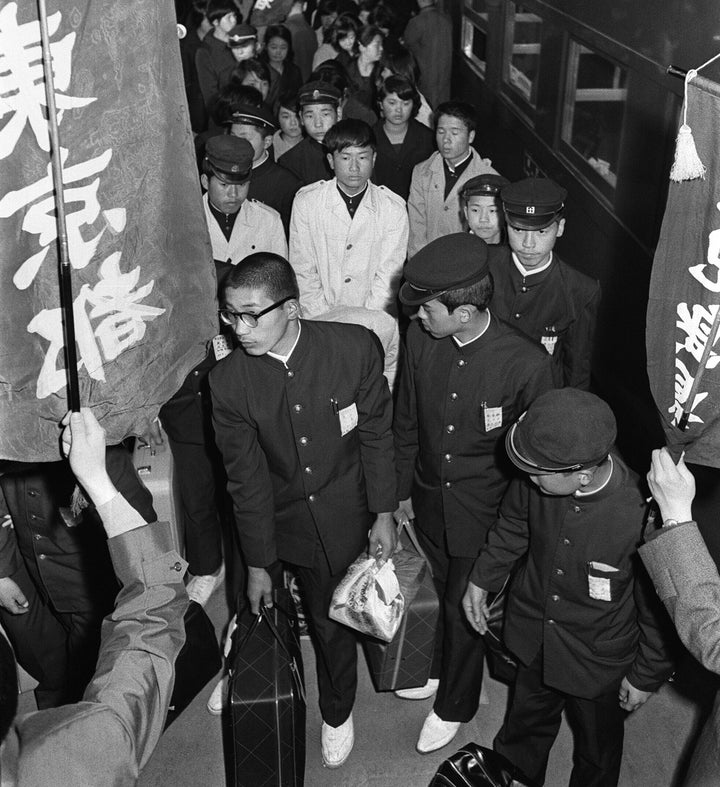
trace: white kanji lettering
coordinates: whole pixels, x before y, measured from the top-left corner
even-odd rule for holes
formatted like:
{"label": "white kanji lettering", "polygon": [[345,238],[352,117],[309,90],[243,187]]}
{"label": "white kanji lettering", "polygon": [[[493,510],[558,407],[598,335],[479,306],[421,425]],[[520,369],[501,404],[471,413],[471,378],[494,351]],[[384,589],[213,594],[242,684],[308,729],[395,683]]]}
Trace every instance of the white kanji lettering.
{"label": "white kanji lettering", "polygon": [[[687,402],[694,380],[683,361],[676,357],[675,392],[675,399],[673,404],[667,411],[672,415],[672,422],[677,426],[681,418]],[[707,392],[696,393],[690,412],[688,422],[702,423],[704,421],[700,417],[693,412],[702,401],[708,396]]]}
{"label": "white kanji lettering", "polygon": [[[30,126],[41,149],[45,151],[50,151],[45,85],[43,72],[39,21],[35,20],[24,24],[17,24],[17,3],[11,1],[0,10],[0,117],[11,116],[0,129],[0,159],[8,157],[13,151],[26,125]],[[75,33],[70,33],[59,41],[50,43],[59,123],[62,119],[63,110],[86,106],[97,99],[93,97],[83,98],[62,95],[70,85],[72,49],[75,41]],[[48,28],[50,37],[57,32],[61,19],[61,12],[48,16]]]}
{"label": "white kanji lettering", "polygon": [[[22,228],[26,232],[37,235],[41,250],[23,261],[13,277],[13,282],[18,289],[25,290],[32,283],[49,250],[49,246],[57,237],[56,205],[51,167],[49,163],[47,170],[47,175],[35,183],[17,190],[9,192],[0,200],[0,218],[6,218],[31,204],[24,218]],[[124,228],[126,220],[126,209],[101,210],[97,195],[100,178],[96,178],[86,185],[65,189],[66,220],[69,254],[72,267],[82,269],[90,262],[107,227],[118,233]],[[103,171],[111,160],[113,150],[109,149],[98,156],[85,162],[65,168],[68,153],[67,149],[61,148],[61,160],[63,167],[63,180],[65,184],[73,184],[91,178]],[[102,212],[106,225],[90,239],[85,240],[81,231],[81,227],[93,224]],[[76,211],[69,207],[78,202],[80,206]]]}
{"label": "white kanji lettering", "polygon": [[[146,331],[146,322],[154,320],[167,310],[140,303],[154,288],[154,279],[136,289],[140,275],[139,266],[127,273],[122,273],[119,264],[121,256],[119,252],[109,256],[100,266],[100,278],[94,287],[84,284],[73,304],[77,345],[79,359],[78,367],[85,367],[91,378],[105,382],[103,361],[114,360],[125,350],[142,340]],[[60,308],[42,310],[28,325],[29,332],[38,334],[50,343],[38,377],[36,393],[40,399],[60,390],[67,384],[64,366],[58,367],[58,358],[63,352],[63,334]],[[92,322],[101,318],[94,330]]]}
{"label": "white kanji lettering", "polygon": [[[714,293],[720,293],[720,229],[716,229],[709,233],[708,239],[707,262],[703,264],[692,266],[688,269],[691,275],[707,289]],[[716,206],[720,211],[720,202]]]}
{"label": "white kanji lettering", "polygon": [[253,9],[255,11],[265,11],[271,8],[272,4],[272,0],[256,0]]}
{"label": "white kanji lettering", "polygon": [[[720,306],[716,305],[706,307],[699,304],[694,304],[691,310],[686,302],[677,304],[677,328],[685,334],[684,341],[676,342],[675,349],[676,354],[683,349],[690,353],[695,360],[699,363],[708,340],[714,319]],[[714,369],[720,361],[720,356],[712,350],[707,360],[706,369]],[[719,337],[715,336],[715,344]]]}

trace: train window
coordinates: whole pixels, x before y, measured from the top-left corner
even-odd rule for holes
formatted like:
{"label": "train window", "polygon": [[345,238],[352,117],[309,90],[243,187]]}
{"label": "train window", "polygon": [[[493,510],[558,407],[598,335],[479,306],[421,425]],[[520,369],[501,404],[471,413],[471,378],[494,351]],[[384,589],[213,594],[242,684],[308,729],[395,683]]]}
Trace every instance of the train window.
{"label": "train window", "polygon": [[616,185],[627,94],[627,71],[605,56],[576,41],[571,41],[568,62],[566,95],[562,119],[561,139],[599,176],[605,192],[608,184],[613,191]]}
{"label": "train window", "polygon": [[486,6],[486,0],[465,0],[462,22],[461,35],[461,46],[463,53],[473,66],[479,75],[484,78],[485,74],[487,53],[488,12]]}
{"label": "train window", "polygon": [[507,18],[504,75],[504,82],[532,108],[536,108],[538,80],[540,64],[542,28],[542,18],[525,5],[509,2],[508,7],[509,12]]}

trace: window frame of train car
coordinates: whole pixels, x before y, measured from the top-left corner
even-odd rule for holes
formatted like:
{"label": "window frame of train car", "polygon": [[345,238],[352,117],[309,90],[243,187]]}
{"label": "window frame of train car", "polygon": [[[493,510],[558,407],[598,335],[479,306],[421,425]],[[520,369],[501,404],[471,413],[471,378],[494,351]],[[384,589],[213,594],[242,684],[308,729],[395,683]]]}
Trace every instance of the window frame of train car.
{"label": "window frame of train car", "polygon": [[[538,95],[541,78],[543,47],[543,27],[545,23],[544,17],[528,3],[511,0],[506,4],[506,14],[504,22],[504,33],[501,87],[503,92],[526,118],[530,125],[534,126],[538,103]],[[537,57],[537,65],[535,77],[532,81],[522,69],[513,64],[515,55]],[[538,25],[537,40],[528,42],[515,40],[520,24]],[[528,85],[523,87],[523,80],[527,81]]]}
{"label": "window frame of train car", "polygon": [[[486,79],[490,13],[487,0],[464,0],[461,18],[461,49],[467,61],[479,77],[484,80]],[[476,38],[479,34],[482,39],[482,48],[485,58],[481,58],[476,49]]]}

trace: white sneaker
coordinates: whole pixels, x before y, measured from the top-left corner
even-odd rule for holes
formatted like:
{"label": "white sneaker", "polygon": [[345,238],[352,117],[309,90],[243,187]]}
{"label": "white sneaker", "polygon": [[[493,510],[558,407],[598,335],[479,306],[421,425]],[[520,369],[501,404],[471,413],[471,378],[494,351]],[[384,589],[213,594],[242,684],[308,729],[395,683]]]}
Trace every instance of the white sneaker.
{"label": "white sneaker", "polygon": [[397,690],[393,693],[399,698],[409,700],[423,700],[431,697],[437,692],[439,684],[439,679],[434,679],[430,678],[423,686]]}
{"label": "white sneaker", "polygon": [[451,742],[456,735],[461,725],[461,722],[451,721],[444,721],[432,710],[425,721],[418,740],[416,748],[419,753],[428,753],[441,748]]}
{"label": "white sneaker", "polygon": [[224,675],[216,685],[207,703],[207,708],[208,712],[214,715],[221,715],[227,704],[228,696],[228,691],[229,675]]}
{"label": "white sneaker", "polygon": [[354,731],[352,713],[345,722],[338,727],[333,727],[323,722],[321,735],[322,749],[322,760],[325,767],[332,769],[341,767],[348,758],[354,745]]}
{"label": "white sneaker", "polygon": [[202,575],[194,576],[188,583],[186,589],[189,598],[204,607],[215,590],[222,582],[225,576],[225,567],[223,562],[220,567],[215,573],[208,575]]}

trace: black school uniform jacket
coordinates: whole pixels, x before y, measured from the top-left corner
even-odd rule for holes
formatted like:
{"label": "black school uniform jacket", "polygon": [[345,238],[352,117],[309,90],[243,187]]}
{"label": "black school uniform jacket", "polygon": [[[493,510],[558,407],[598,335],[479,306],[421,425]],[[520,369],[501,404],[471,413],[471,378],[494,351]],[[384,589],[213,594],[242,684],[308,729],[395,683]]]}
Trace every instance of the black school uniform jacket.
{"label": "black school uniform jacket", "polygon": [[461,349],[451,337],[434,339],[415,321],[407,332],[407,347],[399,381],[394,427],[399,500],[412,496],[418,527],[437,545],[442,546],[446,535],[450,555],[458,557],[476,557],[485,541],[486,534],[496,519],[498,505],[512,475],[503,448],[506,430],[538,395],[554,387],[551,358],[527,338],[492,315],[487,330],[478,338]]}
{"label": "black school uniform jacket", "polygon": [[490,265],[495,287],[492,303],[493,312],[543,346],[552,356],[558,367],[563,385],[588,390],[590,385],[591,360],[600,294],[599,283],[560,260],[554,252],[552,264],[544,271],[524,277],[514,264],[509,247],[505,247],[505,254]]}
{"label": "black school uniform jacket", "polygon": [[278,559],[310,567],[318,538],[334,573],[345,569],[367,545],[368,531],[377,513],[396,510],[391,423],[392,407],[378,341],[370,331],[357,325],[302,321],[300,338],[286,365],[268,356],[250,357],[240,348],[221,361],[210,374],[215,434],[225,464],[242,550],[249,566],[266,567]]}
{"label": "black school uniform jacket", "polygon": [[543,647],[543,675],[547,686],[583,698],[592,698],[617,687],[624,676],[638,689],[653,692],[672,671],[660,625],[663,614],[636,552],[642,538],[645,502],[636,477],[617,455],[613,454],[613,473],[607,486],[592,495],[558,497],[544,494],[527,479],[514,479],[504,498],[497,523],[489,533],[487,544],[476,562],[470,578],[474,584],[491,591],[499,590],[512,567],[522,558],[512,582],[507,603],[504,631],[505,644],[527,666]]}
{"label": "black school uniform jacket", "polygon": [[384,124],[381,120],[374,127],[377,143],[376,158],[372,180],[376,185],[383,185],[390,189],[407,201],[414,167],[428,158],[435,151],[435,136],[431,130],[414,119],[410,119],[405,139],[401,145],[396,148],[389,140],[384,129]]}

